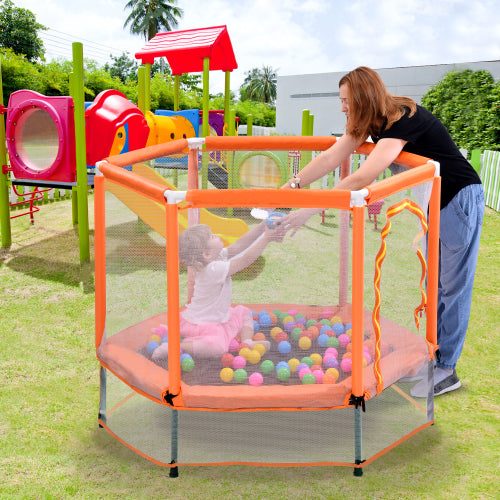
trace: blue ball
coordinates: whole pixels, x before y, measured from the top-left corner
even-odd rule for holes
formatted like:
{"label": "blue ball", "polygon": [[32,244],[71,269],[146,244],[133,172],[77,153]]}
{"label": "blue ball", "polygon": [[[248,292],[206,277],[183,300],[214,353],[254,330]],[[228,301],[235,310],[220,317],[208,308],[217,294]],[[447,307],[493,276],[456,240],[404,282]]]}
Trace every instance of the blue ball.
{"label": "blue ball", "polygon": [[289,370],[290,370],[290,367],[287,362],[283,361],[282,361],[277,364],[275,369],[276,369],[277,372],[280,368],[285,368]]}
{"label": "blue ball", "polygon": [[260,321],[260,325],[263,327],[267,327],[271,326],[272,322],[271,318],[268,314],[267,316],[263,316],[259,317]]}
{"label": "blue ball", "polygon": [[187,353],[185,353],[181,355],[180,358],[181,364],[184,359],[190,359],[191,357],[191,355]]}
{"label": "blue ball", "polygon": [[320,330],[320,334],[323,334],[327,332],[327,331],[331,331],[332,329],[332,327],[328,325],[323,325]]}
{"label": "blue ball", "polygon": [[278,344],[278,349],[281,354],[286,354],[290,352],[291,350],[291,344],[287,341],[283,341]]}
{"label": "blue ball", "polygon": [[146,349],[149,354],[153,354],[154,350],[159,347],[159,343],[155,341],[151,341],[147,343]]}
{"label": "blue ball", "polygon": [[332,328],[333,330],[337,336],[344,333],[345,330],[344,327],[341,323],[337,323],[332,326]]}
{"label": "blue ball", "polygon": [[320,335],[317,340],[319,346],[321,347],[325,347],[327,346],[327,342],[330,337],[325,333],[324,333]]}
{"label": "blue ball", "polygon": [[254,333],[257,333],[260,329],[260,323],[258,321],[254,320],[253,322],[254,326]]}

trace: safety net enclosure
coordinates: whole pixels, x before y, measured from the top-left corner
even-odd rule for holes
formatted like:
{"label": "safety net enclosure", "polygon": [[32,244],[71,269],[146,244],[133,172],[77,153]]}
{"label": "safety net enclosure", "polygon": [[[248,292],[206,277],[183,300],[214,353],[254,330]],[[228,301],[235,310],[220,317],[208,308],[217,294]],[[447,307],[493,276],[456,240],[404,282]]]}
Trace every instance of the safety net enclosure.
{"label": "safety net enclosure", "polygon": [[[95,185],[96,347],[101,367],[100,425],[132,449],[156,463],[176,470],[178,465],[211,464],[288,465],[350,465],[360,475],[363,466],[433,421],[432,367],[436,345],[436,320],[440,181],[438,165],[424,158],[402,152],[386,177],[357,192],[327,188],[336,182],[333,176],[314,183],[310,189],[277,189],[317,152],[326,149],[336,140],[332,137],[209,137],[201,139],[180,140],[112,157],[98,164]],[[179,249],[180,234],[201,223],[227,248],[221,254],[250,249],[248,265],[231,275],[230,303],[247,319],[219,343],[220,321],[205,320],[203,333],[195,337],[186,325],[196,308],[191,302],[200,269],[186,264],[185,250]],[[185,185],[173,186],[166,172],[155,169],[155,158],[187,155]],[[296,231],[274,225],[282,216],[302,208],[318,208],[317,213]],[[366,142],[340,169],[337,179],[349,174],[374,147]],[[418,399],[410,394],[417,374],[428,382],[428,397]],[[224,187],[211,180],[210,169],[225,171]],[[206,286],[209,295],[220,293],[216,274]],[[227,279],[232,260],[223,268]],[[267,247],[258,242],[266,235]]]}

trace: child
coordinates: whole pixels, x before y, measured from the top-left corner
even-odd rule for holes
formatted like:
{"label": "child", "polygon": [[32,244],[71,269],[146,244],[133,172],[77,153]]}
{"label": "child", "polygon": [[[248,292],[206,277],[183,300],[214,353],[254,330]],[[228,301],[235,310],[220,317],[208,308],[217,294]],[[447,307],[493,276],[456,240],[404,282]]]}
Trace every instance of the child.
{"label": "child", "polygon": [[[180,315],[181,348],[186,353],[203,358],[219,357],[228,352],[230,341],[237,336],[251,347],[258,343],[263,344],[267,352],[270,346],[268,341],[253,341],[254,330],[252,312],[242,305],[231,306],[232,294],[232,275],[245,268],[257,259],[270,241],[282,241],[286,232],[283,226],[268,226],[264,220],[225,249],[221,238],[212,233],[210,227],[203,224],[193,225],[181,233],[179,239],[179,259],[187,266],[194,270],[195,274],[194,292],[192,298]],[[165,341],[153,353],[153,361],[167,358],[168,345]]]}

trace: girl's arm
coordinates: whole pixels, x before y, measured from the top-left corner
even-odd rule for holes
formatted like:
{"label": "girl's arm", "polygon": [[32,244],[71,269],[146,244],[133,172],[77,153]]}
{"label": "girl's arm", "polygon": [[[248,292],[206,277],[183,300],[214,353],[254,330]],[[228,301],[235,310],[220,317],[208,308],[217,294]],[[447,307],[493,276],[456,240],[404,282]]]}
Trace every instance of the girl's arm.
{"label": "girl's arm", "polygon": [[264,233],[266,221],[264,221],[259,224],[255,226],[237,240],[227,248],[228,254],[228,260],[235,256],[244,251],[253,243]]}

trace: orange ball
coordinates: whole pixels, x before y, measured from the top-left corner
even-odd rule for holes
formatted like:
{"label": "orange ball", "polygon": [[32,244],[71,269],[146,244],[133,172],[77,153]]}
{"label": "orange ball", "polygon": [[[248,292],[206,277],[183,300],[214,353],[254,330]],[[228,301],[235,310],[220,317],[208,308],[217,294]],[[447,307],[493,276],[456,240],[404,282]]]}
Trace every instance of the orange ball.
{"label": "orange ball", "polygon": [[320,331],[316,326],[312,326],[308,328],[308,331],[311,333],[312,337],[310,338],[315,339],[316,339],[319,337]]}
{"label": "orange ball", "polygon": [[271,325],[275,325],[278,321],[278,319],[277,315],[273,313],[269,313],[269,317],[271,318]]}
{"label": "orange ball", "polygon": [[330,368],[326,370],[325,375],[333,375],[337,380],[339,376],[339,371],[335,368]]}
{"label": "orange ball", "polygon": [[253,337],[252,339],[255,341],[261,340],[265,340],[266,338],[263,332],[257,332]]}
{"label": "orange ball", "polygon": [[346,352],[342,357],[342,359],[348,358],[352,359],[352,352]]}
{"label": "orange ball", "polygon": [[346,347],[346,351],[351,352],[352,352],[352,343],[349,343]]}
{"label": "orange ball", "polygon": [[337,380],[337,378],[334,374],[330,373],[326,373],[323,375],[322,382],[324,384],[335,384]]}

